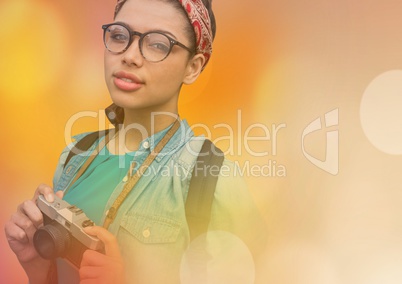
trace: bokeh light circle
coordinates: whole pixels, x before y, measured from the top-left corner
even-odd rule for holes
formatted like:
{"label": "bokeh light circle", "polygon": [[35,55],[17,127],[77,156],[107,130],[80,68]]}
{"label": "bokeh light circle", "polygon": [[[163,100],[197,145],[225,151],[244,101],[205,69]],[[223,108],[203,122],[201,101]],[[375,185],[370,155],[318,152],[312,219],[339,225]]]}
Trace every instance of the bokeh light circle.
{"label": "bokeh light circle", "polygon": [[34,96],[48,88],[51,84],[55,84],[68,59],[66,55],[67,30],[63,27],[63,23],[60,17],[52,7],[36,1],[20,0],[11,0],[0,3],[0,17],[2,20],[2,29],[0,29],[0,51],[2,55],[0,75],[0,92],[9,99],[14,100],[22,100]]}
{"label": "bokeh light circle", "polygon": [[[230,233],[222,231],[209,231],[207,235],[202,235],[194,240],[190,245],[184,254],[182,259],[180,271],[181,284],[206,284],[204,283],[217,284],[227,283],[236,284],[251,284],[255,282],[255,267],[253,258],[248,248],[240,238]],[[205,247],[207,247],[208,254],[203,253]]]}
{"label": "bokeh light circle", "polygon": [[367,87],[362,98],[360,108],[360,114],[361,124],[365,134],[370,142],[378,149],[388,154],[398,155],[402,155],[402,70],[391,70],[376,77]]}

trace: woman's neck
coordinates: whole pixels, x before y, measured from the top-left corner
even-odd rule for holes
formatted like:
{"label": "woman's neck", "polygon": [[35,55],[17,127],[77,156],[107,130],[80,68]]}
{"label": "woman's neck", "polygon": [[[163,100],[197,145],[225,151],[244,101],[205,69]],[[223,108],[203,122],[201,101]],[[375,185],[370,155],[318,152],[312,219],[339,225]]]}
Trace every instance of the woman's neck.
{"label": "woman's neck", "polygon": [[115,138],[111,148],[120,154],[123,152],[131,152],[139,149],[140,143],[145,139],[166,128],[174,122],[179,117],[177,112],[141,112],[124,109],[124,120],[123,125]]}

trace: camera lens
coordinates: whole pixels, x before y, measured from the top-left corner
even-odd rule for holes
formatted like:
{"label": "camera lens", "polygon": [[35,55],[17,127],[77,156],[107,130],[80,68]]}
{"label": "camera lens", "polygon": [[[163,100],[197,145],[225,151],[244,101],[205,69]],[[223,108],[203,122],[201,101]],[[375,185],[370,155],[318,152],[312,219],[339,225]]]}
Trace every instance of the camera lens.
{"label": "camera lens", "polygon": [[37,230],[34,235],[33,240],[34,246],[36,250],[40,256],[46,259],[53,259],[64,256],[69,247],[70,247],[71,239],[70,233],[60,224],[56,221],[53,220],[52,222]]}

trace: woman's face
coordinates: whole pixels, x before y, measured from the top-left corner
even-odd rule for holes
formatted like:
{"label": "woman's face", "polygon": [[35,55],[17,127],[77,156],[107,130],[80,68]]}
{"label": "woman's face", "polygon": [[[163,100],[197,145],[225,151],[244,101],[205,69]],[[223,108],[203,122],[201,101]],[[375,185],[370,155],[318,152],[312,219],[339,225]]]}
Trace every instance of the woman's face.
{"label": "woman's face", "polygon": [[[167,58],[160,62],[150,62],[144,59],[140,52],[138,43],[139,37],[135,36],[133,42],[123,54],[113,54],[105,49],[104,59],[106,83],[113,101],[117,105],[126,109],[177,112],[177,104],[180,87],[187,79],[190,63],[189,51],[175,45]],[[188,24],[186,17],[169,4],[158,0],[128,0],[124,5],[116,17],[115,22],[123,22],[133,30],[142,33],[155,30],[162,31],[185,45],[190,46],[189,40],[185,33],[184,27]]]}

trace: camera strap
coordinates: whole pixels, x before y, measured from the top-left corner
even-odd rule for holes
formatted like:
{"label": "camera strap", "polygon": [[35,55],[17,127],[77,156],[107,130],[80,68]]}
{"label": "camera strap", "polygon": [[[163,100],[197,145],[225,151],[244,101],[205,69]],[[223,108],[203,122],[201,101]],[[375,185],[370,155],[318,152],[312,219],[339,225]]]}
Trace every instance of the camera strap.
{"label": "camera strap", "polygon": [[[185,206],[186,217],[190,232],[190,239],[193,240],[200,235],[206,232],[208,229],[215,189],[219,174],[224,158],[224,153],[209,140],[205,139],[194,167]],[[89,149],[97,139],[108,134],[107,131],[92,132],[80,140],[70,152],[65,163],[65,166],[71,158],[79,151],[83,152]],[[89,161],[88,165],[84,164],[74,180],[79,179],[78,175],[82,171],[81,175],[89,165],[91,161]],[[117,213],[115,208],[115,213],[105,226],[109,227]],[[107,144],[107,138],[106,136],[103,143]],[[209,169],[216,169],[213,174]],[[204,166],[206,170],[200,168]],[[124,202],[124,199],[118,203]]]}
{"label": "camera strap", "polygon": [[[126,182],[122,191],[107,212],[103,227],[107,229],[113,221],[119,208],[131,191],[154,160],[180,127],[180,120],[178,118],[147,157],[138,170],[134,175],[128,174],[129,180]],[[107,131],[102,134],[106,134],[105,138],[99,142],[99,144],[79,170],[67,189],[65,190],[64,194],[66,194],[71,187],[82,175],[90,165],[102,149],[107,145],[111,138],[111,133]],[[87,150],[94,141],[102,135],[98,132],[93,132],[75,144],[77,145],[70,151],[65,163],[66,165],[72,156],[84,151]]]}
{"label": "camera strap", "polygon": [[108,229],[110,225],[114,220],[117,214],[117,212],[121,205],[140,179],[147,169],[151,164],[164,147],[169,141],[173,136],[180,126],[180,121],[178,118],[173,125],[158,143],[155,147],[147,157],[138,170],[132,176],[129,172],[129,179],[124,186],[122,191],[107,212],[106,217],[104,221],[103,228]]}

